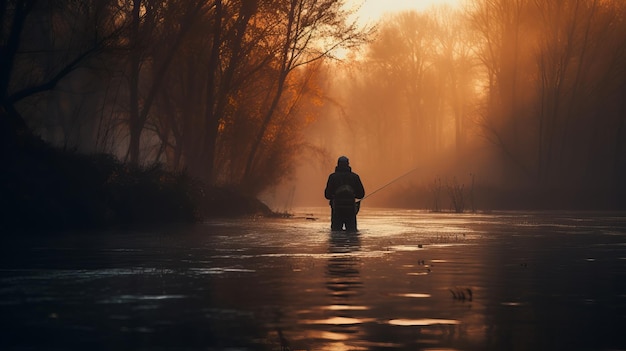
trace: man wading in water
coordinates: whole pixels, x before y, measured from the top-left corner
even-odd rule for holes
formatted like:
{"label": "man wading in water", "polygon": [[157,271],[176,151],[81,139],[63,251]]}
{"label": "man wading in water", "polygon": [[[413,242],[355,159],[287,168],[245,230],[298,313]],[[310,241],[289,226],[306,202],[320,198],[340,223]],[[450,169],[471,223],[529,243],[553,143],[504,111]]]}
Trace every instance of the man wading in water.
{"label": "man wading in water", "polygon": [[358,174],[352,172],[348,158],[344,156],[339,157],[335,172],[329,175],[325,191],[325,198],[330,200],[331,212],[331,230],[342,230],[345,224],[345,230],[350,231],[357,231],[357,226],[356,215],[358,211],[355,199],[362,199],[365,193],[363,185]]}

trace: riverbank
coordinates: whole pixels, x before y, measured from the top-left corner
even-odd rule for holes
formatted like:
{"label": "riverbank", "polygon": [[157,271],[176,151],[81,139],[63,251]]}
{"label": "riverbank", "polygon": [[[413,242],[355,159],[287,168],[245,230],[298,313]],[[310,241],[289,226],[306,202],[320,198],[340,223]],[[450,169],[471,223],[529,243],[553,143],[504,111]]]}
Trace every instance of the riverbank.
{"label": "riverbank", "polygon": [[230,216],[271,215],[271,210],[259,200],[242,194],[234,189],[208,186],[182,172],[172,172],[157,164],[137,168],[126,164],[107,154],[86,155],[73,151],[62,150],[51,146],[35,136],[22,135],[14,138],[5,138],[2,144],[4,157],[3,170],[0,175],[1,227],[6,229],[17,228],[21,230],[57,230],[101,228],[151,223],[193,222],[206,218],[220,216]]}

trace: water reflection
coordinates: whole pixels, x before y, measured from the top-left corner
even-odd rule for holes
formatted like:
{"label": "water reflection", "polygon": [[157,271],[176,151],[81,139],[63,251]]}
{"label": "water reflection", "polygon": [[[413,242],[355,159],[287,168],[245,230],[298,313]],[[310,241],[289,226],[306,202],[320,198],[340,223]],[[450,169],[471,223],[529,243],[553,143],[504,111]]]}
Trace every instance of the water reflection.
{"label": "water reflection", "polygon": [[357,254],[360,249],[360,238],[358,233],[340,232],[331,232],[329,240],[329,257],[326,271],[327,281],[326,285],[337,305],[349,305],[351,301],[351,297],[358,295],[359,291],[363,288],[363,284],[360,278],[359,265],[360,261]]}
{"label": "water reflection", "polygon": [[289,220],[212,223],[180,229],[172,235],[127,233],[52,237],[34,244],[27,238],[0,246],[0,324],[3,336],[0,340],[0,350],[21,349],[54,349],[73,350],[96,349],[279,350],[467,350],[624,349],[626,338],[622,328],[626,315],[626,218],[576,216],[555,219],[537,215],[441,215],[405,211],[383,212],[364,212],[360,233],[329,232],[323,222]]}
{"label": "water reflection", "polygon": [[[331,303],[325,307],[330,317],[321,322],[334,326],[328,331],[333,340],[342,345],[349,340],[359,339],[363,337],[362,323],[368,320],[359,317],[357,313],[368,309],[359,302],[363,289],[363,282],[360,275],[360,259],[358,254],[361,248],[361,240],[359,232],[333,232],[329,236],[328,252],[329,256],[326,268],[326,286]],[[341,345],[334,345],[334,349],[339,349]]]}

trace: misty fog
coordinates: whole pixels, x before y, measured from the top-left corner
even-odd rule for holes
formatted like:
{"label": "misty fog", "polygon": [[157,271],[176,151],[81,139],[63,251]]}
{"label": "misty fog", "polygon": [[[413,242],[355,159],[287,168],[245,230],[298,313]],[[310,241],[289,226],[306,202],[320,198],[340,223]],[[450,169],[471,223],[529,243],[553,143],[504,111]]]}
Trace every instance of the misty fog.
{"label": "misty fog", "polygon": [[341,1],[324,0],[272,1],[127,1],[93,0],[84,2],[35,3],[20,9],[22,2],[10,3],[2,15],[7,25],[1,36],[7,44],[0,73],[2,106],[54,145],[87,153],[107,153],[133,165],[162,164],[169,169],[187,173],[210,184],[235,188],[263,199],[278,211],[300,205],[325,205],[322,190],[340,155],[347,155],[369,193],[411,170],[412,172],[365,201],[366,206],[397,206],[439,210],[469,211],[502,208],[621,208],[625,206],[626,140],[623,136],[626,104],[626,5],[623,1],[473,0],[458,8],[439,6],[425,11],[390,14],[370,28],[349,20],[355,11]]}
{"label": "misty fog", "polygon": [[409,171],[414,171],[365,201],[366,205],[414,207],[435,210],[454,210],[452,195],[455,189],[460,191],[465,210],[489,210],[493,208],[591,208],[620,206],[624,192],[622,181],[626,167],[625,142],[622,136],[625,110],[626,27],[623,18],[625,7],[621,2],[557,1],[470,1],[462,11],[440,6],[422,13],[408,12],[387,16],[379,23],[373,40],[351,59],[327,67],[324,90],[328,96],[315,123],[306,130],[307,141],[326,151],[324,160],[298,157],[298,179],[286,194],[302,204],[320,204],[325,178],[333,170],[337,156],[349,156],[353,170],[361,175],[367,192],[375,190]]}

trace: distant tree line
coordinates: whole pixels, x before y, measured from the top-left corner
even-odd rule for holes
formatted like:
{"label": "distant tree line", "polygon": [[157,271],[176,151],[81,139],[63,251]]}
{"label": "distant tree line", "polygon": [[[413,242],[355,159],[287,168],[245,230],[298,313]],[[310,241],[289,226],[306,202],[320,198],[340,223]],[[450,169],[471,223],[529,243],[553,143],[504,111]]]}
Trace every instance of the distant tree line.
{"label": "distant tree line", "polygon": [[[472,173],[476,178],[476,188],[491,196],[494,204],[504,205],[587,208],[626,206],[626,129],[626,3],[621,1],[579,0],[468,0],[462,9],[443,6],[420,12],[411,11],[388,16],[379,23],[375,38],[347,70],[341,82],[330,86],[334,95],[341,97],[342,109],[326,106],[330,120],[318,122],[345,126],[354,136],[343,146],[355,144],[354,154],[361,162],[363,175],[371,174],[370,182],[383,183],[388,176],[416,166],[422,168],[421,183],[416,179],[415,188],[422,187],[422,198],[433,179],[442,176],[468,183]],[[335,139],[327,137],[321,145],[331,148]],[[497,201],[495,193],[503,197]]]}

